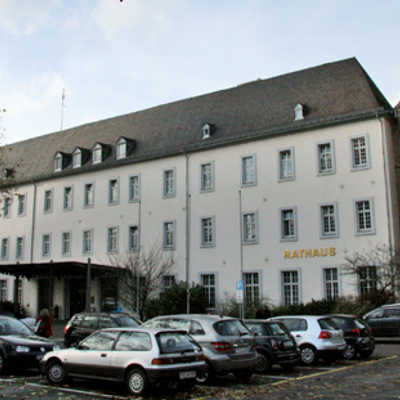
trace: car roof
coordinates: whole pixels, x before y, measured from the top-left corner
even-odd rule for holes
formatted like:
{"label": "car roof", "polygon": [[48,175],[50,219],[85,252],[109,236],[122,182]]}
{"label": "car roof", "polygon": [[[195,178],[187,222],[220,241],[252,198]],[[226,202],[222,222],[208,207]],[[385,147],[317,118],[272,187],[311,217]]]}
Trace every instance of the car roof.
{"label": "car roof", "polygon": [[230,320],[235,320],[239,318],[220,315],[206,314],[174,314],[172,315],[164,315],[155,317],[154,319],[177,318],[195,319],[199,319],[211,321]]}
{"label": "car roof", "polygon": [[344,318],[353,319],[359,319],[359,317],[355,315],[349,314],[328,314],[325,316],[330,317]]}
{"label": "car roof", "polygon": [[268,319],[269,321],[273,320],[277,320],[285,318],[286,319],[295,318],[314,319],[319,319],[329,317],[328,315],[282,315],[279,316],[275,316]]}
{"label": "car roof", "polygon": [[76,317],[77,316],[85,316],[87,315],[99,317],[97,316],[106,316],[114,318],[120,316],[127,316],[133,318],[134,318],[134,316],[124,312],[117,313],[105,312],[82,312],[74,314],[72,318]]}
{"label": "car roof", "polygon": [[188,333],[184,330],[176,329],[158,328],[134,327],[119,327],[115,328],[105,328],[98,331],[105,331],[110,332],[115,331],[119,332],[123,331],[124,332],[140,332],[151,333],[155,335],[159,333],[168,332],[177,332],[185,334],[187,334]]}

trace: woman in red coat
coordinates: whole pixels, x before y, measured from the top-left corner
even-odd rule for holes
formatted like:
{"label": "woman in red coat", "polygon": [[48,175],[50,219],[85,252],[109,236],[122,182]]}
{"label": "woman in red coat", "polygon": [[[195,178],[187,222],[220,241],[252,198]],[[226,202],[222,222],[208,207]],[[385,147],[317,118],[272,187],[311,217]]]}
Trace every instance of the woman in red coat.
{"label": "woman in red coat", "polygon": [[40,336],[48,338],[49,337],[53,335],[52,324],[52,320],[50,315],[48,309],[42,309],[39,316],[36,321],[38,327],[36,331],[36,334]]}

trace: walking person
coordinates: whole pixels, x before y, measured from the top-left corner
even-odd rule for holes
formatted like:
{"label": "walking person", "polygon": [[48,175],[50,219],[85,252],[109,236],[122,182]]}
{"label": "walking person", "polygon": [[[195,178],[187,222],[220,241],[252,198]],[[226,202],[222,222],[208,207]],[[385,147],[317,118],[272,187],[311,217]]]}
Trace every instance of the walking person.
{"label": "walking person", "polygon": [[36,331],[35,331],[38,336],[46,337],[47,338],[53,335],[52,324],[52,319],[51,317],[48,309],[44,308],[40,312],[39,316],[36,321]]}

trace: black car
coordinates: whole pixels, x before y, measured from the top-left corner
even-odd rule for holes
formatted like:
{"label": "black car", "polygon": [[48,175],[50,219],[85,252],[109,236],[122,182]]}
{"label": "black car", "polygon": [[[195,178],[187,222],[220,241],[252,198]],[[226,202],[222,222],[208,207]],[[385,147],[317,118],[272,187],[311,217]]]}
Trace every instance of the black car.
{"label": "black car", "polygon": [[68,322],[64,328],[64,343],[66,347],[69,347],[77,344],[82,340],[98,329],[120,327],[138,327],[141,323],[132,316],[125,313],[77,313]]}
{"label": "black car", "polygon": [[343,332],[347,347],[343,352],[343,358],[349,360],[353,359],[358,355],[362,358],[367,358],[373,353],[375,346],[375,340],[371,333],[371,329],[366,322],[355,316],[342,314],[337,314],[329,316]]}
{"label": "black car", "polygon": [[38,336],[26,325],[14,318],[5,316],[0,316],[0,373],[4,373],[6,370],[14,368],[39,368],[39,362],[47,351],[59,350],[59,346],[49,339]]}
{"label": "black car", "polygon": [[300,354],[294,339],[283,323],[275,321],[255,320],[245,320],[245,323],[255,336],[256,344],[256,349],[260,356],[256,371],[260,373],[264,373],[270,370],[273,364],[277,364],[286,370],[289,370],[299,363],[300,359]]}
{"label": "black car", "polygon": [[363,316],[363,320],[366,321],[372,330],[372,334],[377,337],[394,336],[400,336],[400,303],[394,304],[384,305],[369,312]]}

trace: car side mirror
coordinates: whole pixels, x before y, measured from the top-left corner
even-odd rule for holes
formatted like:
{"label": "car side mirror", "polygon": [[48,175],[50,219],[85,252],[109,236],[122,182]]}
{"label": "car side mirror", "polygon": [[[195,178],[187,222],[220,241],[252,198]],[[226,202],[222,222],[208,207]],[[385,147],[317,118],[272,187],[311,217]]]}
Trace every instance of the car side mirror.
{"label": "car side mirror", "polygon": [[80,350],[89,350],[89,347],[83,344],[78,344],[77,348]]}

